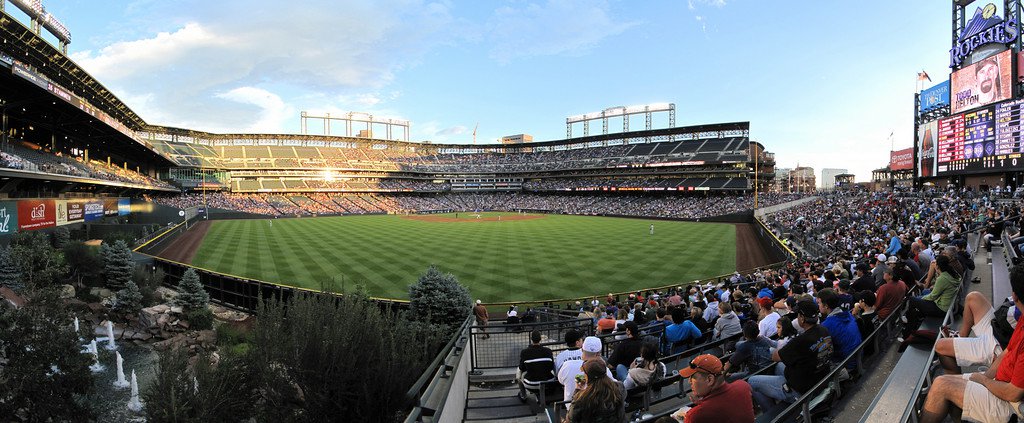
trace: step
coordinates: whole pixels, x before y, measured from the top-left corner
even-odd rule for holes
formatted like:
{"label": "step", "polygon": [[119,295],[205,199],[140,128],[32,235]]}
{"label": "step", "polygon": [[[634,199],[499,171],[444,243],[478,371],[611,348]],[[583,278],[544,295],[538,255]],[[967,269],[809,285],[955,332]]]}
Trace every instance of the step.
{"label": "step", "polygon": [[466,408],[465,421],[488,420],[505,420],[510,418],[529,417],[536,417],[537,415],[528,404],[519,403],[517,406],[481,408]]}
{"label": "step", "polygon": [[466,398],[469,399],[497,398],[502,397],[515,396],[519,393],[519,389],[512,387],[500,389],[483,389],[471,387]]}
{"label": "step", "polygon": [[526,404],[516,396],[506,396],[502,397],[482,398],[468,399],[466,405],[467,408],[479,408],[502,407],[508,407],[522,405]]}

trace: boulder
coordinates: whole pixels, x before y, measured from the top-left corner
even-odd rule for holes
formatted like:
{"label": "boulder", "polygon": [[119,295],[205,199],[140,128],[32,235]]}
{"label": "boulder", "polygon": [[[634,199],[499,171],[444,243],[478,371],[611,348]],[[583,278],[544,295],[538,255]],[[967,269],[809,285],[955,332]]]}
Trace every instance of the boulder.
{"label": "boulder", "polygon": [[157,316],[156,325],[154,325],[163,329],[171,322],[172,318],[169,314],[160,314]]}
{"label": "boulder", "polygon": [[216,333],[212,330],[204,330],[196,332],[196,341],[200,344],[206,346],[211,346],[215,344],[216,340]]}
{"label": "boulder", "polygon": [[179,315],[183,313],[183,308],[180,306],[173,306],[171,307],[170,308],[170,313]]}
{"label": "boulder", "polygon": [[139,313],[139,319],[140,327],[147,328],[151,328],[157,325],[157,320],[159,316],[164,315],[155,306],[141,309]]}
{"label": "boulder", "polygon": [[64,299],[73,298],[75,297],[76,293],[75,287],[69,284],[65,284],[60,286],[60,298]]}
{"label": "boulder", "polygon": [[100,303],[88,303],[87,306],[91,313],[97,315],[104,313],[106,309],[104,305]]}
{"label": "boulder", "polygon": [[168,313],[170,310],[170,306],[169,306],[165,304],[159,304],[157,305],[151,307],[151,308],[158,313]]}
{"label": "boulder", "polygon": [[160,286],[155,291],[160,297],[164,302],[170,302],[178,296],[178,292],[170,288]]}
{"label": "boulder", "polygon": [[101,300],[111,298],[116,294],[111,290],[104,288],[94,287],[89,289],[89,293],[100,298]]}

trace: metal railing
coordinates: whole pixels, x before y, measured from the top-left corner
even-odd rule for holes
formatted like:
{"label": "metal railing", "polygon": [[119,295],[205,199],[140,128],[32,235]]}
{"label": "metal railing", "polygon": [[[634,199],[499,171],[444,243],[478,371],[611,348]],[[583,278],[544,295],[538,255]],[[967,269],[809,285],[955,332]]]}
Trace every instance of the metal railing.
{"label": "metal railing", "polygon": [[563,341],[565,332],[571,329],[575,329],[587,336],[594,335],[594,324],[592,319],[588,318],[571,319],[532,323],[520,323],[477,325],[472,326],[471,362],[473,370],[517,367],[519,363],[519,353],[530,344],[529,335],[532,330],[539,330],[546,341],[541,344],[557,352],[567,347]]}
{"label": "metal railing", "polygon": [[451,374],[458,370],[459,358],[464,352],[466,344],[469,340],[470,328],[474,319],[471,315],[463,323],[453,337],[426,368],[421,376],[406,393],[404,409],[411,409],[404,423],[422,422],[424,417],[432,417],[441,416],[446,401],[441,401],[432,407],[428,406],[430,398],[434,397],[447,398],[449,395],[434,395],[440,390],[450,390],[452,381]]}

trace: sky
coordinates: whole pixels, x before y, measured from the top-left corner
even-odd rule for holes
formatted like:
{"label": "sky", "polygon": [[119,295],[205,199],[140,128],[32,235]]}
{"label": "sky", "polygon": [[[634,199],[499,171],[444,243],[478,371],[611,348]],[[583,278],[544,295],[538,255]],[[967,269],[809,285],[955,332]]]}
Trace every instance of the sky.
{"label": "sky", "polygon": [[[354,111],[411,121],[411,140],[471,144],[475,127],[479,143],[493,142],[502,136],[525,133],[540,141],[565,139],[565,117],[621,106],[674,102],[677,126],[750,121],[751,137],[775,153],[778,167],[846,168],[860,181],[869,181],[871,170],[888,165],[889,151],[913,146],[913,93],[919,88],[916,75],[924,69],[936,84],[949,78],[951,1],[908,0],[876,2],[769,1],[765,0],[533,1],[306,0],[302,2],[163,0],[43,0],[43,5],[73,33],[68,55],[149,123],[220,133],[299,133],[300,111],[337,114]],[[657,114],[654,127],[668,127],[667,115]],[[622,119],[612,119],[609,132],[621,132]],[[630,121],[631,129],[644,128],[642,115]],[[600,133],[600,122],[594,122],[590,134]],[[309,126],[322,132],[322,124],[313,120]],[[8,4],[8,14],[21,13]]]}

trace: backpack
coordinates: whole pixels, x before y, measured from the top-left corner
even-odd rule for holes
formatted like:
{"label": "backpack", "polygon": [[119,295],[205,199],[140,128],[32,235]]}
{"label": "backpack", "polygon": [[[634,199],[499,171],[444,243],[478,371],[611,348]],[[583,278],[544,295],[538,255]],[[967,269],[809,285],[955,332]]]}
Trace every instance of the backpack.
{"label": "backpack", "polygon": [[1014,327],[1010,325],[1006,318],[1012,307],[1014,307],[1014,303],[1009,300],[1005,300],[999,308],[995,312],[995,316],[992,320],[993,335],[1003,348],[1006,348],[1013,333]]}

